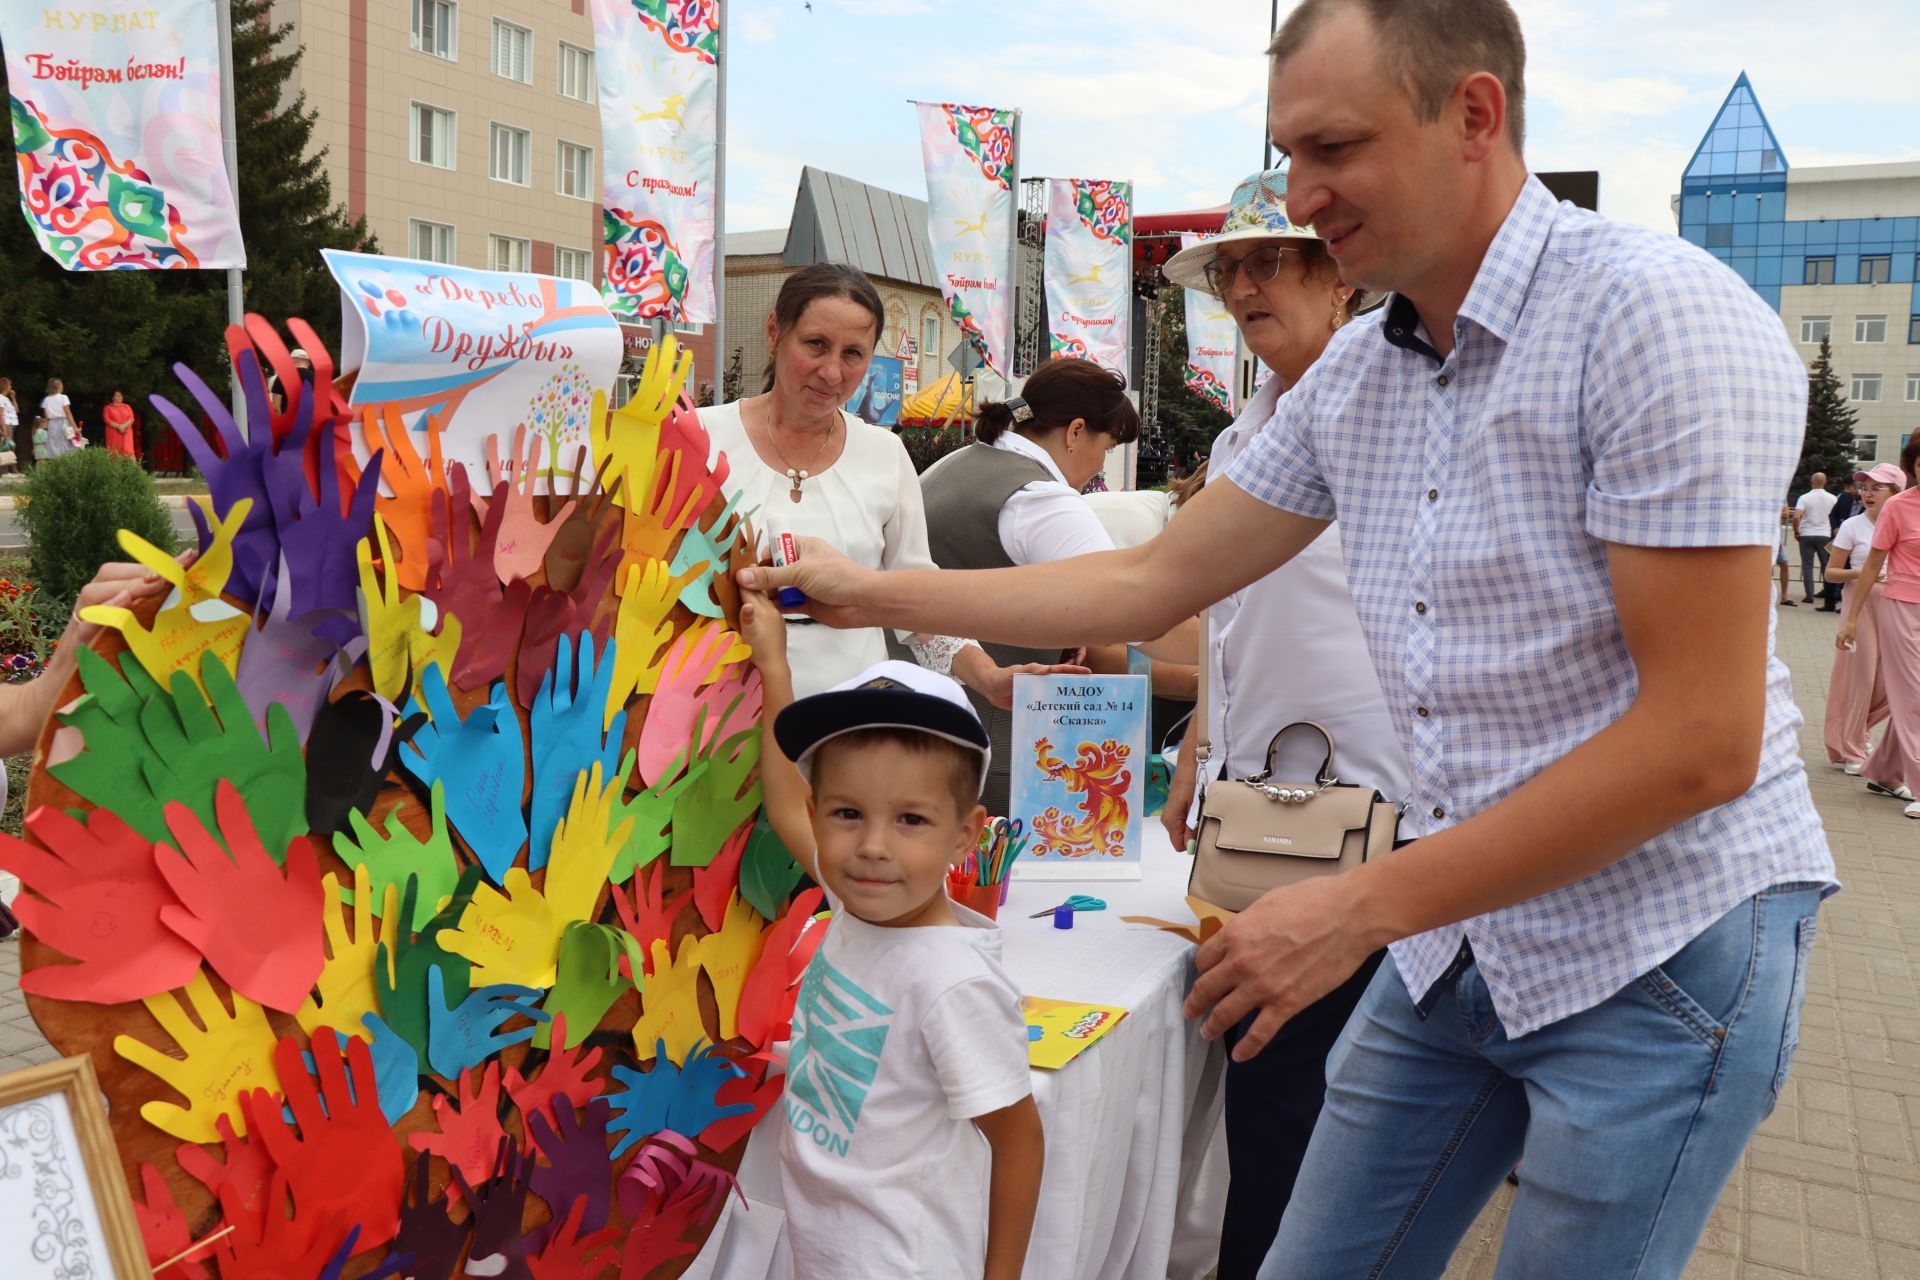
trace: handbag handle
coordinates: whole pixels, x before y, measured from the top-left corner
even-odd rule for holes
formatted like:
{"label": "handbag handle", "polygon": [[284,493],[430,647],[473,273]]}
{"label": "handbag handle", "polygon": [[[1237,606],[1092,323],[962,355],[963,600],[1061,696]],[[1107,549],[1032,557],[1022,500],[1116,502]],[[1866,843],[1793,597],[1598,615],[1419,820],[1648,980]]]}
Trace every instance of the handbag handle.
{"label": "handbag handle", "polygon": [[1331,764],[1334,747],[1330,732],[1322,725],[1316,722],[1302,720],[1285,726],[1275,733],[1269,744],[1264,771],[1244,781],[1256,785],[1265,783],[1273,774],[1277,749],[1282,738],[1290,731],[1302,728],[1311,729],[1321,736],[1325,744],[1325,755],[1321,766],[1316,775],[1316,782],[1321,787],[1333,785],[1338,781],[1332,772]]}

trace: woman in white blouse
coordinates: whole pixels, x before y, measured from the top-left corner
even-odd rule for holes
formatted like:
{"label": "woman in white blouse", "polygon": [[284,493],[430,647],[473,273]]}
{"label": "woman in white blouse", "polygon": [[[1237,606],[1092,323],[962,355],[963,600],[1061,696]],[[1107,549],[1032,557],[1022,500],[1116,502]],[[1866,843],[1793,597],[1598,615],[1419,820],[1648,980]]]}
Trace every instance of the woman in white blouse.
{"label": "woman in white blouse", "polygon": [[[918,476],[903,445],[891,431],[867,423],[842,408],[861,384],[884,324],[883,303],[868,277],[853,267],[822,263],[803,268],[785,280],[766,326],[769,360],[763,394],[699,411],[700,421],[731,465],[726,491],[748,513],[767,550],[777,551],[781,534],[824,538],[857,563],[876,568],[932,567]],[[797,698],[821,692],[889,657],[884,633],[876,628],[841,631],[792,615],[787,646]],[[902,634],[919,664],[957,676],[984,697],[1003,703],[1010,700],[1013,671],[1003,671],[970,641]]]}
{"label": "woman in white blouse", "polygon": [[41,403],[42,414],[46,420],[47,440],[47,457],[57,456],[74,450],[81,446],[76,440],[78,429],[73,420],[70,401],[63,391],[63,382],[54,377],[47,383],[47,392]]}
{"label": "woman in white blouse", "polygon": [[[1102,469],[1107,449],[1137,439],[1141,422],[1119,375],[1083,359],[1050,360],[1029,377],[1015,398],[980,406],[975,429],[976,442],[945,457],[922,476],[934,563],[946,569],[979,569],[1044,563],[1113,549],[1113,541],[1079,491]],[[994,744],[984,801],[991,813],[1007,814],[1010,758],[1011,711],[974,700]],[[1062,657],[1058,651],[989,643],[986,653],[1002,665],[1049,664]]]}

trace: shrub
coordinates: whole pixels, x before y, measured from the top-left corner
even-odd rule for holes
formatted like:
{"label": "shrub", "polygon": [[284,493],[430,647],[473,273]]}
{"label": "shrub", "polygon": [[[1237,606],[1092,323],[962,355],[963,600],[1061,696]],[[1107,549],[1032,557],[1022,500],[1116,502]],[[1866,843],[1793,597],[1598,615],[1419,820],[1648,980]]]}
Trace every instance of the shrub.
{"label": "shrub", "polygon": [[135,462],[96,447],[45,460],[34,467],[21,494],[19,514],[27,534],[32,575],[43,593],[54,601],[71,602],[104,562],[126,558],[117,541],[117,532],[124,527],[171,554],[178,545],[167,513],[158,500],[151,477]]}

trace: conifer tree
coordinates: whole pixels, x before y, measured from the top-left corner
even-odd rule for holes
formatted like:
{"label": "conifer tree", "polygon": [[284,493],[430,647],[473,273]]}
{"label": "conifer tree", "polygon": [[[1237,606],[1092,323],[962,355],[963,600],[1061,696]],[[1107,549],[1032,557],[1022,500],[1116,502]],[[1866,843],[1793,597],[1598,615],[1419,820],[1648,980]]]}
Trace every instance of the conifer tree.
{"label": "conifer tree", "polygon": [[1853,474],[1855,450],[1854,432],[1857,416],[1848,404],[1842,384],[1832,368],[1830,342],[1823,337],[1818,355],[1809,373],[1807,419],[1802,453],[1789,495],[1793,500],[1809,489],[1811,474],[1825,472],[1830,486],[1838,486]]}

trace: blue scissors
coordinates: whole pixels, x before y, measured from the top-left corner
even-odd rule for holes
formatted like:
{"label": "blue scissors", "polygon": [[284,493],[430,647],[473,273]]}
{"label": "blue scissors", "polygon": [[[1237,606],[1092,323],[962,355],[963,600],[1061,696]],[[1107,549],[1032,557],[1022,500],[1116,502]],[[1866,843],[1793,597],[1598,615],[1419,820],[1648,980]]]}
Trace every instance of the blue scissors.
{"label": "blue scissors", "polygon": [[[1074,895],[1061,905],[1067,907],[1076,912],[1105,910],[1107,902],[1099,898],[1082,895]],[[1040,918],[1052,915],[1058,907],[1031,914],[1029,918]]]}

